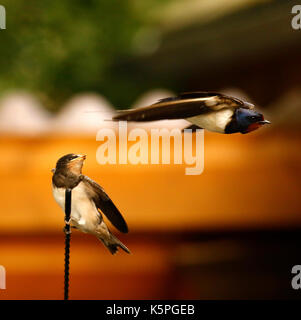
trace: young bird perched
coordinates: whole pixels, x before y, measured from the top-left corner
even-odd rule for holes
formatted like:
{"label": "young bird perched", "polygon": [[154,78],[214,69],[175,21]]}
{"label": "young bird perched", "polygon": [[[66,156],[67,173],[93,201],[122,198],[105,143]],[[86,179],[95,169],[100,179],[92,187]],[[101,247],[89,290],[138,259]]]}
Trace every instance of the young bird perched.
{"label": "young bird perched", "polygon": [[236,98],[217,93],[201,92],[182,93],[177,97],[172,97],[159,100],[157,103],[141,108],[124,111],[121,111],[112,119],[116,121],[134,121],[139,122],[163,120],[184,119],[188,121],[193,125],[187,128],[202,128],[210,131],[229,134],[239,132],[244,134],[257,129],[263,125],[271,122],[264,120],[263,114],[254,111],[254,105]]}
{"label": "young bird perched", "polygon": [[65,189],[72,189],[71,224],[74,227],[85,233],[89,233],[96,236],[109,250],[113,255],[117,252],[119,247],[129,254],[129,249],[118,240],[110,231],[104,221],[101,212],[105,215],[118,230],[124,233],[128,232],[127,224],[119,211],[105,192],[98,184],[88,177],[82,174],[82,169],[86,156],[84,155],[69,154],[64,156],[57,161],[56,168],[53,170],[52,185],[53,194],[56,201],[64,211],[65,209]]}

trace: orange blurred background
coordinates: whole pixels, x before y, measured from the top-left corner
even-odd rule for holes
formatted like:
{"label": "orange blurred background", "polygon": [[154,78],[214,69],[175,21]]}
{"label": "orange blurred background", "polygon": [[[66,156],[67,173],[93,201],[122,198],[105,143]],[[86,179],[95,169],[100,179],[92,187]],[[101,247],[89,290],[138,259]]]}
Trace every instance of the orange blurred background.
{"label": "orange blurred background", "polygon": [[[231,281],[237,281],[237,273],[220,278],[230,272],[222,265],[235,264],[244,268],[244,259],[250,259],[250,253],[257,255],[256,245],[266,256],[263,260],[266,264],[274,253],[269,246],[283,246],[287,240],[287,230],[299,228],[301,224],[299,192],[301,188],[298,175],[301,157],[299,145],[300,133],[293,130],[264,129],[249,135],[224,136],[205,132],[205,168],[201,176],[185,176],[183,165],[97,165],[95,154],[100,144],[93,138],[75,138],[51,137],[22,139],[10,138],[2,139],[0,145],[1,202],[0,206],[1,218],[1,264],[7,269],[7,290],[0,292],[3,299],[58,299],[62,298],[64,240],[63,227],[63,214],[52,198],[51,187],[51,171],[58,157],[69,152],[85,152],[88,157],[83,171],[102,185],[124,215],[130,228],[129,235],[120,235],[121,240],[131,249],[132,256],[121,252],[116,256],[111,256],[99,241],[91,236],[73,232],[71,250],[71,299],[142,299],[239,297],[243,294],[253,297],[275,294],[270,288],[256,294],[245,288],[235,287]],[[301,239],[297,239],[285,251],[279,250],[275,265],[284,254],[298,254],[294,247]],[[256,271],[259,278],[272,277],[273,269]],[[246,280],[248,288],[263,285]],[[254,270],[250,269],[245,277],[253,277]],[[289,286],[290,269],[286,271]]]}

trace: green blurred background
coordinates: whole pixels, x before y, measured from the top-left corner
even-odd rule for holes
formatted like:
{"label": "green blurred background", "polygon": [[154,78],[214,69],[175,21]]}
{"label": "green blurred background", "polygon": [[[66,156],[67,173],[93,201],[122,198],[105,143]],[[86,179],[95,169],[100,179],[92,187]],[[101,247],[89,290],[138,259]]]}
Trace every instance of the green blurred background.
{"label": "green blurred background", "polygon": [[291,28],[291,9],[295,1],[265,0],[231,0],[227,1],[217,0],[170,0],[166,1],[152,0],[105,1],[91,0],[38,1],[2,0],[1,4],[5,6],[7,11],[7,31],[1,32],[0,73],[0,92],[15,88],[28,90],[38,96],[46,107],[51,110],[56,110],[75,93],[90,91],[102,93],[118,108],[128,108],[141,93],[155,86],[178,91],[197,89],[219,89],[225,85],[232,86],[239,84],[245,88],[248,76],[249,94],[254,94],[254,98],[260,98],[258,102],[270,102],[275,91],[265,94],[254,85],[254,76],[250,70],[250,64],[257,64],[258,76],[267,78],[278,89],[284,80],[278,78],[276,83],[271,67],[271,60],[289,52],[293,53],[300,39],[300,34]]}
{"label": "green blurred background", "polygon": [[0,91],[15,88],[24,88],[40,96],[47,107],[54,110],[58,109],[61,103],[75,93],[86,91],[100,92],[109,98],[115,105],[128,105],[140,93],[150,85],[145,78],[145,83],[135,82],[129,69],[124,71],[115,67],[121,62],[136,55],[135,40],[143,32],[153,24],[150,11],[160,8],[161,1],[146,1],[142,4],[138,1],[99,1],[95,0],[35,1],[6,1],[1,2],[7,9],[7,30],[1,34]]}

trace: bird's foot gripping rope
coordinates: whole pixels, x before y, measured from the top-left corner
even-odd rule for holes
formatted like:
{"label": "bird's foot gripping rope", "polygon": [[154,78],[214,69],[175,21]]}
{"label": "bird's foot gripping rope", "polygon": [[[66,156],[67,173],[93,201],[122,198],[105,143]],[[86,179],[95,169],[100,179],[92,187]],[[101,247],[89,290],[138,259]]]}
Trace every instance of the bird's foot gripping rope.
{"label": "bird's foot gripping rope", "polygon": [[68,300],[69,298],[69,280],[70,260],[70,251],[71,231],[70,225],[71,215],[71,208],[72,194],[72,190],[70,189],[66,189],[65,194],[65,226],[64,230],[65,234],[65,264],[64,285],[64,300]]}
{"label": "bird's foot gripping rope", "polygon": [[63,233],[64,231],[65,235],[68,235],[72,233],[70,228],[70,230],[67,230],[66,225],[63,229]]}

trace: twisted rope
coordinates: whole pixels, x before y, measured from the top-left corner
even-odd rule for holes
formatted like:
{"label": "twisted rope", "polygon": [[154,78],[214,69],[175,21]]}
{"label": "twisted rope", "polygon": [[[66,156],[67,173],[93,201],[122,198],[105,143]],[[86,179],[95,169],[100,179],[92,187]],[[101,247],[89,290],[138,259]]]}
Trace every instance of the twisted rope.
{"label": "twisted rope", "polygon": [[71,233],[70,224],[71,210],[72,190],[70,189],[66,189],[65,194],[65,226],[64,230],[65,234],[65,262],[64,283],[64,300],[68,300],[69,298],[69,284],[70,256],[70,249]]}

